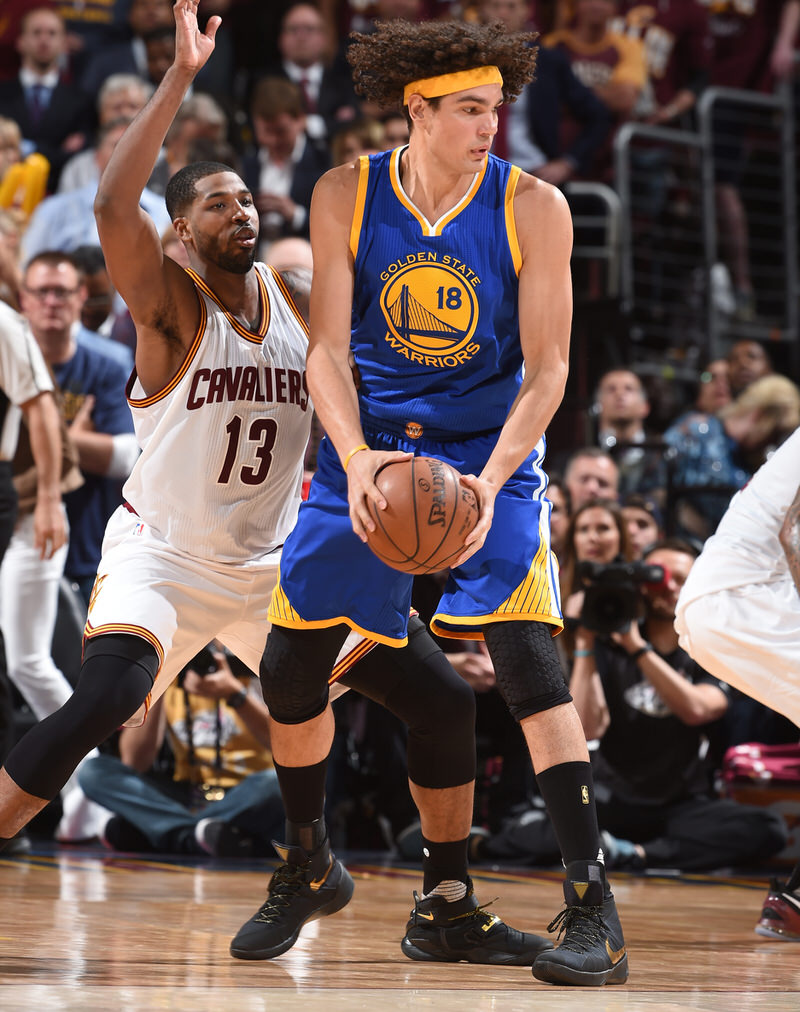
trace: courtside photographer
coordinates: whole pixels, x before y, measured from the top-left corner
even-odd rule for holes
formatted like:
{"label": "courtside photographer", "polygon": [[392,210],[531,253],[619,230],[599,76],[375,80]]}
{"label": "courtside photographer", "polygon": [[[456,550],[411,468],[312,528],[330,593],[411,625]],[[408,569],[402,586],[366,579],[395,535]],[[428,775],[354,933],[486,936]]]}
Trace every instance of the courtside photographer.
{"label": "courtside photographer", "polygon": [[594,763],[598,815],[611,864],[632,869],[651,867],[699,870],[764,861],[784,847],[787,832],[780,818],[767,810],[716,798],[713,791],[713,772],[720,753],[720,721],[728,707],[728,687],[700,667],[679,647],[674,621],[677,598],[697,555],[692,545],[677,539],[666,539],[650,547],[640,564],[622,563],[585,567],[581,575],[587,585],[577,626],[570,689],[588,740],[598,740]]}

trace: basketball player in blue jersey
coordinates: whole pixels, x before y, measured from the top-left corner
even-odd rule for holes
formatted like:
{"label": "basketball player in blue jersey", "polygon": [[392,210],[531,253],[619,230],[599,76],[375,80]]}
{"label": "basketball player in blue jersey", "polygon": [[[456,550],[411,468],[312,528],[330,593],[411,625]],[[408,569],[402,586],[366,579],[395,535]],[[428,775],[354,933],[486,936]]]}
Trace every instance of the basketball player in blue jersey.
{"label": "basketball player in blue jersey", "polygon": [[[169,181],[166,200],[192,267],[186,272],[163,254],[159,237],[138,198],[188,87],[213,50],[217,18],[210,18],[205,35],[198,30],[194,0],[177,0],[175,61],[151,100],[121,140],[99,186],[96,211],[107,263],[137,325],[136,372],[129,385],[129,398],[143,452],[124,491],[128,502],[110,520],[87,624],[84,660],[76,692],[61,710],[36,726],[13,750],[0,774],[0,846],[56,794],[81,757],[123,723],[141,723],[148,706],[211,636],[218,635],[252,669],[259,667],[267,630],[267,608],[276,579],[281,546],[296,517],[311,410],[305,383],[306,330],[281,279],[255,259],[259,223],[252,197],[237,174],[217,163],[192,163]],[[416,618],[409,629],[408,645],[399,651],[353,633],[343,645],[336,671],[347,670],[342,681],[386,706],[408,724],[409,763],[430,790],[422,822],[434,838],[446,841],[426,863],[426,876],[437,884],[445,879],[470,825],[475,764],[473,697]],[[316,786],[305,809],[305,763],[279,747],[273,754],[283,782],[300,784],[299,797],[289,789],[286,859],[269,882],[270,900],[254,920],[256,937],[248,930],[232,946],[233,956],[268,959],[291,947],[305,920],[339,909],[350,899],[354,883],[324,841],[306,862],[301,844],[317,832]],[[529,965],[550,941],[517,931],[480,908],[470,888],[460,881],[461,897],[447,905],[445,925],[428,901],[435,939],[416,950],[418,958]],[[291,704],[295,668],[287,668],[287,689],[277,703],[282,715]],[[254,703],[234,694],[227,702],[253,717]],[[301,679],[296,694],[302,702],[305,686]]]}
{"label": "basketball player in blue jersey", "polygon": [[[550,637],[562,627],[545,494],[544,432],[562,397],[566,378],[571,315],[571,221],[560,192],[490,154],[500,102],[515,97],[534,73],[533,36],[506,34],[501,25],[380,23],[372,36],[357,36],[348,53],[359,92],[382,107],[403,104],[411,129],[408,146],[331,170],[317,185],[310,214],[314,270],[307,377],[325,432],[311,493],[285,546],[260,676],[272,717],[272,745],[283,756],[279,779],[288,812],[297,812],[293,843],[305,833],[306,886],[280,904],[272,897],[233,942],[234,950],[275,945],[304,917],[319,916],[334,897],[314,900],[311,890],[329,862],[322,816],[325,764],[334,730],[328,700],[328,672],[349,628],[402,650],[406,640],[412,578],[385,567],[364,543],[373,526],[367,504],[387,505],[373,479],[382,465],[417,453],[437,457],[457,467],[481,504],[480,518],[452,572],[432,625],[442,636],[485,638],[501,691],[524,732],[566,867],[566,906],[549,927],[562,939],[558,947],[539,953],[532,966],[535,978],[555,983],[598,985],[626,981],[627,960],[622,931],[604,871],[587,746]],[[422,819],[425,882],[401,947],[413,959],[452,959],[441,936],[457,921],[470,894],[466,870],[466,823],[460,840],[444,833],[440,816],[473,786],[453,779],[452,762],[422,768],[409,758],[409,776]]]}

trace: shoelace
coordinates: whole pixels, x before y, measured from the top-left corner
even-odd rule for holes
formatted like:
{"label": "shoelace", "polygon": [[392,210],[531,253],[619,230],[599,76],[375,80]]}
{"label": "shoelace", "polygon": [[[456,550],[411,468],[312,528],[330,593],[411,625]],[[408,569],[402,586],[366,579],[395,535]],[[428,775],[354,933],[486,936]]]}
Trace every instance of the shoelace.
{"label": "shoelace", "polygon": [[557,940],[566,935],[560,947],[577,952],[585,952],[598,944],[603,945],[605,938],[604,930],[605,926],[602,916],[602,906],[567,906],[559,913],[548,926],[548,933],[558,931]]}
{"label": "shoelace", "polygon": [[286,863],[279,866],[273,874],[269,888],[269,895],[266,902],[255,916],[254,920],[265,923],[270,923],[280,918],[283,909],[288,908],[293,897],[305,883],[306,866]]}
{"label": "shoelace", "polygon": [[[493,914],[486,913],[485,910],[500,898],[496,897],[484,904],[483,904],[457,915],[447,918],[448,922],[454,922],[460,920],[471,919],[475,919],[477,924],[483,924],[496,919],[499,924],[500,919]],[[415,904],[418,905],[422,901],[416,891],[414,893]]]}

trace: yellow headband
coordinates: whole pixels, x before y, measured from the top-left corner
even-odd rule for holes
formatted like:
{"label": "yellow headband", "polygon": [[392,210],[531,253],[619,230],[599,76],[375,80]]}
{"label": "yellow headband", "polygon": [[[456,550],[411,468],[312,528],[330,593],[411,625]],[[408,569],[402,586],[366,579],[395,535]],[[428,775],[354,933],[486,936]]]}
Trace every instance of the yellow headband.
{"label": "yellow headband", "polygon": [[474,87],[490,84],[503,84],[503,77],[497,66],[489,65],[414,81],[405,86],[404,93],[404,105],[407,105],[411,95],[416,93],[427,99],[447,95]]}

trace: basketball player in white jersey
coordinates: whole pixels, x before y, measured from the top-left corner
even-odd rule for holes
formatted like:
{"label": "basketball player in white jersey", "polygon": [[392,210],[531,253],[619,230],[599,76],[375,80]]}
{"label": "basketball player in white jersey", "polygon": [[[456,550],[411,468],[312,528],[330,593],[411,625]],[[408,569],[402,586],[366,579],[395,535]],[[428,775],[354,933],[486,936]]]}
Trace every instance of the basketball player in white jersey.
{"label": "basketball player in white jersey", "polygon": [[[677,605],[676,626],[682,646],[702,667],[800,725],[800,432],[798,428],[757,472],[748,485],[733,498],[714,535],[707,541],[684,586]],[[786,883],[772,882],[755,932],[775,940],[800,942],[800,862]]]}
{"label": "basketball player in white jersey", "polygon": [[[167,185],[166,203],[191,265],[186,272],[163,254],[157,230],[138,202],[167,131],[192,80],[211,54],[220,18],[210,18],[204,35],[197,28],[195,0],[176,0],[176,59],[149,103],[121,139],[99,185],[95,209],[108,269],[137,326],[136,369],[126,388],[142,453],[124,490],[126,502],[110,520],[87,619],[84,660],[75,693],[62,708],[33,728],[12,752],[0,774],[0,847],[56,794],[81,758],[122,724],[138,724],[178,672],[210,639],[217,638],[257,672],[268,632],[267,607],[275,583],[281,545],[296,520],[312,409],[305,384],[306,327],[279,275],[254,261],[259,225],[252,197],[237,174],[219,163],[194,163],[177,173]],[[475,763],[473,695],[415,619],[411,619],[407,646],[400,650],[374,644],[352,631],[341,649],[333,674],[388,708],[408,724],[409,754],[428,754],[444,780],[425,811],[441,825],[445,847],[463,842],[453,827],[470,824]],[[538,953],[553,947],[547,939],[515,930],[479,907],[471,887],[440,934],[440,949],[423,958],[530,966]],[[331,854],[326,836],[324,868],[307,889],[314,901],[279,948],[231,950],[238,958],[267,959],[292,946],[305,920],[337,911],[349,901],[354,885],[344,866]],[[317,829],[287,807],[287,819],[302,835],[279,849],[287,862],[274,874],[268,891],[278,904],[305,886],[304,835]],[[291,779],[294,773],[275,749],[275,767]],[[287,694],[294,692],[291,669],[286,674]]]}

